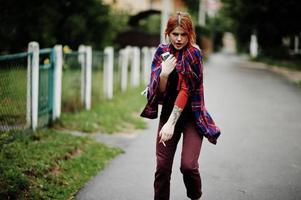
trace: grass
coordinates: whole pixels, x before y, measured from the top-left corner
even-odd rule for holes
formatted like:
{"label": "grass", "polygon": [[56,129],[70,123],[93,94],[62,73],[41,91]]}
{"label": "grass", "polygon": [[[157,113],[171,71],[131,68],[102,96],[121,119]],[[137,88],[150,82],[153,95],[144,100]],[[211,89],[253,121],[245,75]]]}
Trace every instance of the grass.
{"label": "grass", "polygon": [[100,170],[103,169],[110,159],[121,153],[121,149],[109,148],[102,144],[97,143],[86,137],[77,137],[55,130],[39,130],[39,131],[17,139],[13,142],[2,147],[0,153],[0,199],[69,199],[93,176]]}
{"label": "grass", "polygon": [[134,89],[130,89],[126,92],[117,94],[111,101],[103,101],[96,105],[89,111],[85,111],[73,113],[63,113],[59,121],[55,123],[52,129],[41,129],[33,133],[21,133],[13,142],[1,145],[0,154],[0,199],[72,199],[76,193],[85,183],[99,171],[104,168],[111,159],[122,152],[120,149],[112,148],[108,147],[103,144],[99,144],[88,137],[78,137],[65,133],[57,128],[71,129],[89,132],[98,131],[110,133],[121,131],[130,128],[145,128],[145,122],[138,116],[145,102],[145,97],[139,95],[143,87]]}
{"label": "grass", "polygon": [[[75,112],[83,110],[83,104],[81,100],[81,73],[80,69],[66,69],[63,71],[62,86],[62,110],[66,112]],[[104,100],[105,100],[103,88],[103,71],[98,69],[93,69],[92,74],[92,103],[98,102]],[[113,87],[114,93],[121,91],[120,80],[120,73],[115,70],[113,75],[114,79]]]}
{"label": "grass", "polygon": [[280,59],[268,57],[261,56],[253,60],[261,62],[263,62],[269,65],[275,65],[277,66],[289,68],[295,70],[301,70],[301,62],[300,58],[292,59]]}
{"label": "grass", "polygon": [[74,70],[69,69],[65,69],[63,72],[62,79],[62,111],[65,112],[71,111],[69,112],[79,111],[83,109],[83,105],[81,101],[81,73],[80,69],[72,69]]}
{"label": "grass", "polygon": [[139,87],[135,89],[130,89],[123,93],[119,93],[114,96],[113,100],[100,101],[98,104],[94,104],[93,108],[89,111],[85,111],[74,113],[62,113],[61,118],[52,125],[56,128],[63,128],[82,131],[85,132],[99,132],[112,133],[122,131],[125,129],[138,128],[145,128],[145,122],[138,116],[141,110],[146,101],[144,97],[139,94],[143,89],[143,87]]}
{"label": "grass", "polygon": [[[73,113],[63,112],[60,119],[53,124],[53,128],[49,129],[40,129],[34,133],[14,130],[10,132],[5,129],[0,136],[0,199],[72,199],[76,192],[92,177],[99,171],[104,168],[109,161],[122,152],[120,149],[112,148],[96,142],[87,137],[79,137],[73,136],[58,129],[69,129],[87,132],[101,132],[112,133],[137,128],[145,128],[145,123],[139,116],[140,111],[145,104],[145,98],[139,94],[144,88],[129,89],[126,93],[120,93],[120,73],[118,70],[114,71],[114,99],[110,101],[104,99],[102,95],[103,73],[101,69],[94,70],[92,74],[92,98],[93,106],[90,111],[82,111],[82,106],[80,100],[80,80],[81,74],[79,69],[70,69],[66,64],[63,74],[62,103],[64,108],[68,103],[74,106],[66,109],[62,108],[63,111],[73,111]],[[21,117],[25,124],[26,98],[26,68],[22,69],[1,70],[0,89],[0,121],[6,121],[7,124],[16,124],[17,117]],[[76,64],[76,60],[72,60],[69,64]],[[13,117],[7,115],[13,113]],[[9,142],[6,138],[12,138]]]}

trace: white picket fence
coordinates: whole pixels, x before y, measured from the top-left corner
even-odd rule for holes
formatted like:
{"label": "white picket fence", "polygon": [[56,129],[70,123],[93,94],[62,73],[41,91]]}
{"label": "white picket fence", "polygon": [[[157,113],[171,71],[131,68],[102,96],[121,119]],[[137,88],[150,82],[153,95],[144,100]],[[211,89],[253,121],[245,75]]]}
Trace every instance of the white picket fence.
{"label": "white picket fence", "polygon": [[[142,84],[147,84],[149,80],[152,58],[155,52],[155,48],[144,47],[141,49],[137,47],[129,47],[119,50],[118,64],[121,70],[120,84],[121,91],[125,91],[128,87],[128,72],[130,72],[131,81],[130,81],[131,87],[136,87]],[[28,57],[28,69],[27,116],[27,123],[34,131],[37,127],[38,123],[38,112],[39,64],[39,44],[36,42],[30,42],[28,50],[33,56]],[[85,108],[87,110],[91,109],[92,73],[92,50],[91,46],[80,45],[78,50],[79,52],[78,60],[81,66],[81,98]],[[53,95],[53,111],[52,120],[59,118],[61,114],[62,86],[63,61],[63,50],[62,45],[54,45],[54,57],[55,57]],[[104,96],[109,100],[114,97],[113,90],[113,81],[114,51],[113,47],[106,47],[104,50],[104,60],[103,67],[104,65],[103,87]]]}

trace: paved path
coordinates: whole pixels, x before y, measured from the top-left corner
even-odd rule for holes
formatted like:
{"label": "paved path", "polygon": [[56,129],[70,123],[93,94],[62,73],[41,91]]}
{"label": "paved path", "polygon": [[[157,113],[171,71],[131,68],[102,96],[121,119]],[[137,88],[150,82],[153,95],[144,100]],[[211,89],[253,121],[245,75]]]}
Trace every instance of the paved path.
{"label": "paved path", "polygon": [[[286,80],[281,76],[265,70],[255,69],[253,64],[234,56],[222,54],[213,55],[205,67],[205,90],[206,106],[222,130],[222,135],[216,147],[206,141],[203,146],[200,159],[200,166],[203,184],[203,200],[301,200],[301,89]],[[84,200],[151,200],[153,196],[153,175],[155,167],[155,139],[156,121],[149,121],[149,129],[142,131],[137,136],[127,140],[130,144],[125,146],[125,153],[113,161],[78,193],[77,199]],[[179,170],[179,148],[176,156],[171,183],[171,200],[186,200],[185,190]]]}

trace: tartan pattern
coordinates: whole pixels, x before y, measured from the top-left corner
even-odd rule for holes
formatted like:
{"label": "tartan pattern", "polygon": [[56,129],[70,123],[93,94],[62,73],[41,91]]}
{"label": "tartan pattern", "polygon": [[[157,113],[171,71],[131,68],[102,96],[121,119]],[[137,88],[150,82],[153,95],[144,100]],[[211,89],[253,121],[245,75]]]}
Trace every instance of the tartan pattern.
{"label": "tartan pattern", "polygon": [[[203,63],[202,56],[200,50],[196,47],[188,45],[179,51],[177,58],[176,71],[182,74],[185,82],[188,88],[189,94],[191,98],[191,105],[199,132],[201,134],[205,136],[211,143],[216,144],[217,139],[220,135],[220,129],[216,126],[214,121],[205,107],[204,97],[203,78]],[[172,54],[176,56],[174,47],[170,44],[160,44],[157,49],[153,59],[152,66],[150,81],[148,85],[147,94],[147,104],[140,116],[152,119],[157,118],[158,114],[158,104],[162,104],[165,97],[166,93],[159,93],[159,83],[160,79],[159,76],[161,72],[161,65],[162,61],[161,54],[168,51]]]}

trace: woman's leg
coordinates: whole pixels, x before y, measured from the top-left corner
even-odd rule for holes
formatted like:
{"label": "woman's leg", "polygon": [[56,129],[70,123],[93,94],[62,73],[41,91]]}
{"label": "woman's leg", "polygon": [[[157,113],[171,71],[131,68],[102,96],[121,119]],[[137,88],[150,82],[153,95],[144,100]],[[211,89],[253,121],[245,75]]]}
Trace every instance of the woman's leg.
{"label": "woman's leg", "polygon": [[156,159],[157,163],[155,175],[154,188],[155,192],[154,197],[155,200],[169,200],[170,192],[170,180],[172,169],[173,160],[177,145],[181,135],[179,131],[175,127],[175,132],[172,138],[169,140],[165,142],[166,146],[166,147],[161,143],[159,143],[160,140],[159,133],[164,124],[164,122],[160,121],[158,129],[156,147]]}
{"label": "woman's leg", "polygon": [[183,144],[181,158],[181,168],[180,168],[183,175],[184,184],[185,184],[187,192],[187,196],[192,199],[197,199],[201,197],[202,193],[202,188],[201,179],[199,171],[199,167],[198,160],[202,144],[203,137],[198,133],[196,126],[196,124],[192,122],[188,122],[184,125],[183,134]]}

